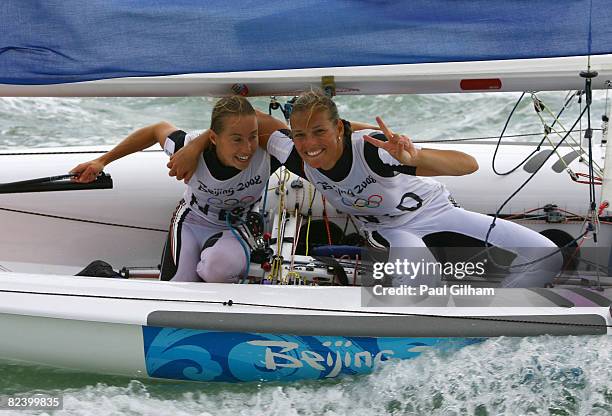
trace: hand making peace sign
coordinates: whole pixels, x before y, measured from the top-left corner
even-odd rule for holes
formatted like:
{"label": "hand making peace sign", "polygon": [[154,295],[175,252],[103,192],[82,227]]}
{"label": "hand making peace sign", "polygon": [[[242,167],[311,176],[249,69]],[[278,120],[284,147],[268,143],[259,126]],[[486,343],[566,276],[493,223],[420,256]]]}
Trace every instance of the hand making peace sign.
{"label": "hand making peace sign", "polygon": [[387,139],[389,141],[382,141],[374,138],[368,135],[364,135],[363,138],[372,145],[385,150],[398,161],[404,165],[409,165],[414,166],[419,152],[419,150],[406,135],[402,135],[394,133],[389,129],[380,117],[376,117],[376,120],[381,130]]}

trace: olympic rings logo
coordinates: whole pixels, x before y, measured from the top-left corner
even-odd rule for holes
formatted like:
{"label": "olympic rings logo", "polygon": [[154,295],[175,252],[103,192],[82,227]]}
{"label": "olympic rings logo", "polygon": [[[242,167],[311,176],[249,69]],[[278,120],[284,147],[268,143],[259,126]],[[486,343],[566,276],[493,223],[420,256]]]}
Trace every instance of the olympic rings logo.
{"label": "olympic rings logo", "polygon": [[344,205],[348,207],[351,207],[359,209],[368,208],[379,208],[383,200],[382,196],[375,194],[369,196],[368,199],[358,198],[352,201],[347,199],[344,195],[341,200]]}
{"label": "olympic rings logo", "polygon": [[207,202],[209,205],[221,208],[229,208],[239,206],[245,206],[251,204],[255,201],[255,196],[247,195],[239,200],[235,198],[231,198],[224,200],[219,198],[213,197],[208,198]]}

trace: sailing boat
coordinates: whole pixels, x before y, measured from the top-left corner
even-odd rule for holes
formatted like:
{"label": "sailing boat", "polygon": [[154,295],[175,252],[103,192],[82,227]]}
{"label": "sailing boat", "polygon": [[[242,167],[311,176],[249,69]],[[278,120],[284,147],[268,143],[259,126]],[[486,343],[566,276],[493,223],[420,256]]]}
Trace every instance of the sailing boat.
{"label": "sailing boat", "polygon": [[[370,289],[355,285],[361,277],[357,264],[340,263],[344,273],[355,278],[346,287],[333,284],[338,275],[318,259],[304,255],[290,265],[283,263],[271,279],[264,267],[252,267],[254,283],[237,285],[176,283],[147,279],[108,279],[72,276],[88,261],[104,253],[114,267],[125,267],[124,276],[141,277],[146,273],[134,265],[152,266],[154,275],[171,210],[181,194],[182,185],[159,172],[162,152],[143,152],[109,167],[115,188],[75,190],[73,185],[53,180],[53,192],[25,192],[50,188],[45,185],[15,182],[68,169],[99,148],[69,148],[48,150],[2,152],[1,178],[12,192],[0,196],[0,227],[6,237],[1,242],[0,265],[8,270],[0,274],[0,357],[88,371],[142,377],[212,381],[239,381],[316,379],[368,372],[390,358],[412,358],[431,348],[459,348],[495,336],[608,334],[612,291],[606,276],[578,275],[579,286],[568,284],[556,288],[502,289],[476,297],[463,293],[446,293],[421,300],[403,296],[380,303]],[[132,4],[129,11],[113,4],[93,4],[83,10],[68,0],[52,10],[23,4],[8,4],[4,21],[7,34],[0,48],[0,96],[216,96],[238,93],[249,96],[291,96],[316,85],[334,94],[427,93],[585,89],[581,71],[589,71],[591,89],[605,89],[612,76],[610,13],[602,0],[572,2],[571,8],[559,2],[535,1],[528,5],[441,1],[405,3],[312,1],[293,5],[261,4],[239,11],[213,0],[204,7],[194,0],[172,4]],[[540,231],[553,230],[567,234],[571,240],[580,233],[582,222],[556,222],[562,209],[586,217],[585,187],[554,168],[555,161],[537,153],[530,161],[540,171],[531,184],[550,193],[522,194],[505,215],[521,215],[528,221],[528,209],[550,205],[545,220],[529,224]],[[524,168],[502,179],[480,173],[472,179],[510,194],[534,172]],[[499,200],[469,200],[471,185],[462,180],[449,185],[468,208],[494,214]],[[274,186],[287,198],[286,207],[308,192],[308,184],[292,188],[293,179],[280,173]],[[266,220],[274,232],[295,230],[299,213],[285,209],[281,215],[269,214]],[[605,136],[590,159],[562,148],[568,169],[577,172],[585,159],[602,161]],[[461,144],[461,149],[477,157],[481,166],[489,166],[493,147],[480,144]],[[611,235],[608,224],[600,224],[600,243],[609,251]],[[603,169],[603,192],[596,191],[597,203],[610,199],[605,165]],[[281,236],[275,253],[293,257],[292,248]],[[510,166],[526,153],[520,146],[512,146]],[[155,189],[155,197],[141,193],[143,182]],[[321,216],[323,205],[316,202],[313,215]],[[96,242],[81,240],[81,235],[96,235]],[[116,27],[129,28],[129,36],[119,33]],[[134,179],[134,165],[145,180]],[[611,216],[603,205],[599,218]],[[280,199],[271,192],[270,207]],[[347,217],[331,218],[343,226]],[[110,187],[108,180],[98,188]]]}

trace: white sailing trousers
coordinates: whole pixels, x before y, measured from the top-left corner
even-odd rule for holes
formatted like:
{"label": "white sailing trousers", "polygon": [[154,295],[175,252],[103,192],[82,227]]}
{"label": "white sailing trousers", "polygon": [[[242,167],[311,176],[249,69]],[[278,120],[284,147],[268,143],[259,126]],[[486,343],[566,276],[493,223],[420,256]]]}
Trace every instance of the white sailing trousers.
{"label": "white sailing trousers", "polygon": [[170,259],[161,261],[164,265],[169,264],[166,270],[162,270],[162,280],[166,274],[169,280],[187,282],[234,283],[246,272],[246,257],[240,243],[230,230],[213,224],[209,224],[191,211],[187,204],[181,202],[172,219],[168,243],[164,255]]}
{"label": "white sailing trousers", "polygon": [[[483,242],[492,222],[492,217],[458,208],[449,203],[447,195],[431,202],[425,214],[418,216],[402,226],[394,228],[380,228],[375,231],[386,240],[390,250],[388,262],[403,261],[409,251],[405,248],[421,248],[413,251],[417,254],[418,259],[411,258],[410,261],[436,261],[430,251],[425,249],[426,245],[423,239],[435,233],[450,232],[470,237]],[[561,252],[553,253],[559,249],[552,241],[540,234],[516,223],[498,218],[487,240],[490,244],[511,253],[514,257],[509,267],[505,267],[505,276],[501,283],[501,287],[542,287],[551,281],[562,268],[563,258]],[[393,284],[422,285],[435,286],[441,284],[430,276],[418,276],[412,279],[401,275]]]}

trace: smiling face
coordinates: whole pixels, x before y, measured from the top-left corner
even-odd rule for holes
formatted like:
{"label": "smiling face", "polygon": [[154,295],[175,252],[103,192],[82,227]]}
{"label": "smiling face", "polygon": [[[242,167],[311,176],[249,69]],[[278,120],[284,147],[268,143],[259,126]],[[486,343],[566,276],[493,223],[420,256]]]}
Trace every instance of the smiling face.
{"label": "smiling face", "polygon": [[223,117],[222,128],[219,133],[213,133],[211,140],[216,147],[216,153],[218,158],[223,165],[243,170],[248,166],[258,146],[258,126],[256,116],[254,115],[233,115]]}
{"label": "smiling face", "polygon": [[344,146],[343,140],[344,126],[340,120],[333,121],[330,116],[329,111],[325,109],[314,109],[312,108],[308,110],[294,111],[291,116],[291,129],[293,138],[293,142],[296,150],[305,163],[314,168],[320,168],[326,170],[331,169],[341,157]]}

